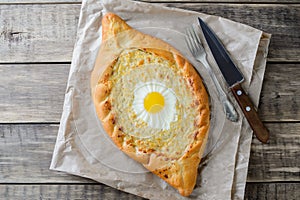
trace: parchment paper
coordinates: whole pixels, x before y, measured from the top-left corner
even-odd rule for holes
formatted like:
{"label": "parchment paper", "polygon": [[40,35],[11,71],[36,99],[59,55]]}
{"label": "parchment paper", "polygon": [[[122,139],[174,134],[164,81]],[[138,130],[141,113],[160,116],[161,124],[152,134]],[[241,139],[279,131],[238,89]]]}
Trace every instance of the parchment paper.
{"label": "parchment paper", "polygon": [[[95,180],[115,188],[147,198],[154,199],[243,199],[252,137],[252,132],[235,100],[230,96],[239,112],[240,120],[235,123],[227,120],[217,99],[215,89],[203,66],[194,59],[189,52],[184,42],[184,29],[196,21],[199,15],[216,33],[245,77],[244,88],[250,95],[255,104],[258,104],[265,68],[266,57],[270,36],[257,29],[219,17],[207,15],[200,13],[171,8],[166,8],[158,5],[122,0],[87,0],[82,2],[77,39],[75,46],[65,97],[64,107],[59,130],[50,169],[61,171]],[[104,132],[99,121],[96,116],[90,92],[90,77],[101,42],[101,19],[106,12],[114,12],[124,19],[130,26],[143,32],[160,38],[174,46],[183,55],[189,59],[202,76],[210,94],[212,106],[212,125],[210,131],[210,137],[205,156],[199,167],[199,173],[196,187],[191,196],[187,198],[182,197],[174,189],[117,149]],[[206,44],[204,45],[208,53],[208,59],[223,87],[227,87]]]}

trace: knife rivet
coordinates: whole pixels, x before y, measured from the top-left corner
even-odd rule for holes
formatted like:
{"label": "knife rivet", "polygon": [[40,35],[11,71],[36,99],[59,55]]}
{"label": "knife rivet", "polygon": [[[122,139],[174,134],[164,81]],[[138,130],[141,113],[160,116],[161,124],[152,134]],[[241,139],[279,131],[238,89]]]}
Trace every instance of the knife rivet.
{"label": "knife rivet", "polygon": [[237,94],[238,96],[242,95],[242,91],[241,90],[237,90]]}
{"label": "knife rivet", "polygon": [[252,109],[248,106],[246,108],[247,113],[248,112]]}

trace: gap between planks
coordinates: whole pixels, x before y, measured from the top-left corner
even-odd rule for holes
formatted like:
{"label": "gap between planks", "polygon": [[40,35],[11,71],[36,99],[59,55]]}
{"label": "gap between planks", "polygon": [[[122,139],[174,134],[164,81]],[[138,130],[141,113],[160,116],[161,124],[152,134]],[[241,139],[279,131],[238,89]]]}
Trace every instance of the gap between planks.
{"label": "gap between planks", "polygon": [[[51,160],[56,139],[59,126],[58,124],[33,124],[21,124],[19,125],[0,125],[0,150],[1,154],[0,161],[0,182],[5,183],[55,183],[84,183],[95,182],[88,179],[77,177],[61,172],[49,170]],[[300,124],[281,124],[275,123],[266,125],[271,134],[269,144],[261,144],[254,136],[252,141],[249,167],[248,170],[248,182],[259,182],[300,181],[299,171],[295,170],[291,171],[290,168],[294,168],[300,165],[300,159],[294,159],[300,156],[300,151],[296,149],[300,144],[300,136],[297,131],[300,129]],[[36,176],[29,176],[28,172],[33,174]]]}
{"label": "gap between planks", "polygon": [[[153,3],[207,3],[216,4],[220,3],[227,4],[240,4],[244,3],[251,4],[299,4],[299,0],[285,0],[287,1],[279,0],[266,0],[262,1],[256,0],[246,0],[242,1],[238,0],[234,0],[230,1],[226,0],[213,0],[215,1],[207,0],[198,1],[186,0],[174,0],[170,1],[166,0],[133,0],[138,2]],[[9,5],[20,4],[80,4],[83,2],[80,0],[22,0],[24,1],[16,0],[0,0],[0,5],[3,4]]]}
{"label": "gap between planks", "polygon": [[[24,6],[10,5],[0,5],[0,16],[6,20],[0,21],[0,27],[2,27],[0,34],[0,40],[3,44],[0,50],[0,62],[5,63],[9,63],[16,62],[20,63],[33,62],[66,62],[71,60],[73,50],[75,41],[80,10],[80,4],[68,5],[58,4],[60,5],[28,5]],[[297,3],[293,5],[277,4],[272,5],[264,4],[218,4],[218,5],[206,3],[172,3],[168,2],[159,4],[171,7],[187,9],[228,18],[235,21],[241,22],[262,30],[273,34],[271,40],[268,58],[269,61],[279,61],[298,62],[300,61],[298,45],[300,41],[299,33],[297,23],[300,8]]]}
{"label": "gap between planks", "polygon": [[[0,102],[0,123],[59,123],[61,117],[66,87],[70,68],[70,64],[43,64],[23,65],[0,65],[0,99],[3,99]],[[264,122],[289,123],[296,123],[300,121],[300,109],[296,106],[300,104],[300,81],[298,78],[300,74],[299,68],[300,64],[285,64],[284,67],[280,64],[268,64],[266,70],[260,101],[259,114]]]}

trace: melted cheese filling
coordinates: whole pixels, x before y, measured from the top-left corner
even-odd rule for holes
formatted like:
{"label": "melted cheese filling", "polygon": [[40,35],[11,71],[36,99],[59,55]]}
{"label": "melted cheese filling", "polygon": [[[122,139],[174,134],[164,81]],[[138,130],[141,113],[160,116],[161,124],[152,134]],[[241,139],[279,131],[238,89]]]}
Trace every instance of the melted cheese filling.
{"label": "melted cheese filling", "polygon": [[[196,108],[193,93],[186,80],[180,74],[180,69],[173,63],[159,56],[137,49],[122,51],[119,57],[113,68],[113,75],[109,78],[113,85],[111,93],[109,97],[112,103],[112,112],[115,113],[117,126],[120,127],[125,134],[124,142],[132,142],[137,151],[146,152],[156,152],[156,154],[163,154],[171,158],[177,159],[183,154],[185,150],[191,142],[196,131],[195,122],[199,113]],[[176,100],[174,103],[174,109],[166,114],[166,116],[161,116],[162,119],[169,116],[168,113],[172,112],[176,114],[168,122],[168,128],[158,127],[149,127],[149,121],[137,116],[134,106],[134,101],[135,97],[134,92],[138,84],[152,82],[163,83],[165,88],[170,88],[176,96]],[[154,91],[147,94],[142,104],[145,110],[153,114],[159,114],[168,103],[161,93]]]}

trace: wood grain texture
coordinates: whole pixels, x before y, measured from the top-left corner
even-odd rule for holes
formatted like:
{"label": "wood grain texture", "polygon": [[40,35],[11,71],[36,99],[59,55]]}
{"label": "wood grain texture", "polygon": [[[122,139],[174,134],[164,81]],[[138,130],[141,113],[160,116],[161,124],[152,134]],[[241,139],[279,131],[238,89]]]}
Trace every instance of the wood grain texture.
{"label": "wood grain texture", "polygon": [[24,63],[25,62],[53,62],[70,61],[75,41],[80,9],[80,5],[66,4],[36,4],[32,5],[0,5],[0,18],[4,20],[0,20],[0,62]]}
{"label": "wood grain texture", "polygon": [[300,123],[265,123],[270,132],[270,138],[268,144],[264,144],[260,143],[257,139],[253,139],[251,148],[249,165],[248,172],[248,182],[255,182],[278,181],[300,181],[300,159],[296,159],[300,157]]}
{"label": "wood grain texture", "polygon": [[[58,129],[67,81],[72,53],[75,40],[80,8],[82,0],[0,0],[0,141],[0,199],[134,199],[142,199],[130,194],[122,192],[91,180],[54,171],[49,170],[50,163]],[[221,16],[256,27],[272,34],[268,60],[273,63],[268,63],[260,103],[259,114],[270,131],[270,144],[264,145],[254,138],[251,148],[251,152],[245,196],[246,200],[300,199],[300,148],[300,113],[299,109],[300,101],[300,48],[300,33],[299,29],[300,9],[300,0],[264,0],[264,4],[257,0],[217,0],[213,1],[207,0],[200,1],[182,0],[165,1],[161,0],[139,0],[168,6],[188,9]],[[54,64],[25,64],[38,62],[52,63]],[[57,64],[53,62],[65,62],[68,64]]]}
{"label": "wood grain texture", "polygon": [[0,185],[0,196],[6,199],[20,200],[27,199],[54,199],[58,200],[67,199],[65,200],[74,199],[82,199],[87,200],[85,199],[91,200],[95,199],[120,200],[142,200],[143,198],[127,193],[109,187],[102,184],[82,185],[32,185]]}
{"label": "wood grain texture", "polygon": [[[11,183],[18,183],[22,184],[29,183],[94,183],[94,181],[65,174],[49,170],[51,160],[58,129],[58,125],[48,124],[8,124],[6,125],[0,125],[0,184]],[[267,126],[271,133],[270,144],[264,145],[254,139],[252,145],[250,163],[248,175],[248,181],[252,182],[289,181],[300,181],[300,160],[294,158],[300,158],[300,152],[299,148],[300,142],[300,123],[293,124],[285,123],[268,123]]]}
{"label": "wood grain texture", "polygon": [[54,171],[49,170],[51,160],[59,125],[53,125],[0,125],[0,172],[0,183],[49,183],[53,182],[57,183],[70,182],[78,182],[83,183],[85,182],[94,183],[90,180]]}
{"label": "wood grain texture", "polygon": [[[80,9],[80,4],[37,4],[29,5],[0,5],[0,18],[5,20],[0,20],[0,63],[25,62],[70,62],[73,48],[75,42],[77,26]],[[299,25],[300,11],[300,4],[280,5],[282,4],[227,4],[189,3],[164,3],[160,5],[176,7],[218,15],[240,22],[245,23],[273,34],[271,41],[268,61],[300,61],[300,40]]]}
{"label": "wood grain texture", "polygon": [[[101,184],[85,185],[41,185],[0,185],[0,196],[6,199],[12,199],[16,200],[25,199],[87,199],[91,200],[96,199],[121,200],[143,200],[143,198],[117,190]],[[262,184],[252,183],[246,185],[245,200],[298,200],[300,197],[300,183],[282,183]]]}
{"label": "wood grain texture", "polygon": [[[61,116],[64,98],[64,94],[67,83],[70,64],[29,64],[27,65],[19,64],[17,65],[0,65],[0,123],[17,123],[40,122],[59,122]],[[284,68],[282,64],[268,64],[266,71],[264,83],[261,96],[260,105],[258,110],[260,118],[264,121],[300,121],[300,113],[299,109],[300,101],[300,64],[284,64]]]}
{"label": "wood grain texture", "polygon": [[268,121],[300,121],[300,77],[300,64],[267,64],[267,66],[264,78],[264,82],[261,94],[259,109],[259,114],[263,120]]}
{"label": "wood grain texture", "polygon": [[59,4],[76,3],[80,3],[83,1],[79,0],[0,0],[0,4],[50,4],[48,3],[53,4]]}
{"label": "wood grain texture", "polygon": [[64,93],[66,88],[69,71],[69,64],[62,65],[62,64],[49,65],[45,64],[34,64],[32,65],[0,65],[0,111],[0,121],[4,123],[19,122],[59,122],[62,111],[64,98]]}
{"label": "wood grain texture", "polygon": [[288,5],[257,4],[250,5],[244,4],[219,4],[215,5],[209,4],[177,4],[167,3],[166,6],[182,8],[186,8],[191,10],[208,14],[221,16],[229,19],[249,25],[272,34],[269,50],[268,59],[270,61],[300,61],[299,53],[300,39],[299,23],[300,15],[300,4]]}
{"label": "wood grain texture", "polygon": [[245,199],[246,200],[296,200],[300,199],[300,192],[299,187],[300,189],[300,183],[262,183],[258,184],[256,183],[246,184]]}
{"label": "wood grain texture", "polygon": [[[192,3],[198,2],[202,3],[204,2],[208,2],[208,3],[213,1],[215,3],[217,2],[224,3],[228,2],[233,3],[299,3],[299,1],[297,0],[266,0],[262,1],[256,0],[203,0],[199,1],[191,0],[173,0],[170,2],[194,2]],[[64,3],[80,3],[83,1],[79,0],[0,0],[0,4],[32,4],[32,3],[36,4],[49,3],[53,4]],[[153,3],[166,2],[166,0],[135,0],[133,1],[146,2]]]}

